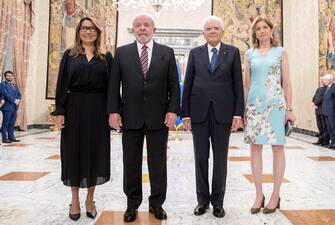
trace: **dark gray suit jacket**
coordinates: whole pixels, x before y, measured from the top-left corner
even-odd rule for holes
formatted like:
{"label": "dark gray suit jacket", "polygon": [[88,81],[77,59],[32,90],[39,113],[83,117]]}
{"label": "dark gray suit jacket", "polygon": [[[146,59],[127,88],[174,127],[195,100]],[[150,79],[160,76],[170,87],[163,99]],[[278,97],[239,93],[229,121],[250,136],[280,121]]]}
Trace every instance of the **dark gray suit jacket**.
{"label": "dark gray suit jacket", "polygon": [[[165,127],[164,122],[166,113],[171,112],[178,115],[180,112],[180,90],[177,70],[174,52],[172,48],[154,42],[151,61],[146,80],[144,76],[141,66],[136,42],[130,44],[117,48],[111,76],[109,83],[107,105],[107,113],[114,113],[116,112],[121,113],[123,128],[128,129],[137,129],[142,128],[144,124],[151,129],[159,129]],[[122,85],[122,98],[120,94],[120,85]]]}
{"label": "dark gray suit jacket", "polygon": [[319,87],[316,91],[312,99],[312,101],[317,108],[315,109],[315,113],[318,114],[322,114],[322,103],[324,94],[327,87],[328,86],[321,86],[323,87]]}

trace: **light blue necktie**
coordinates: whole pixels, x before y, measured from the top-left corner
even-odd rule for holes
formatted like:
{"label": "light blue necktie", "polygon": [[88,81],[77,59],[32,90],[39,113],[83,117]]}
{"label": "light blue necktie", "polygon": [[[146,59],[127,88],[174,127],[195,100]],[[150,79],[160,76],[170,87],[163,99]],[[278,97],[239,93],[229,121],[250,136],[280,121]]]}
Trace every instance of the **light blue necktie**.
{"label": "light blue necktie", "polygon": [[211,51],[213,54],[211,58],[211,63],[210,61],[211,67],[211,73],[213,74],[215,67],[218,55],[218,50],[216,48],[212,48]]}

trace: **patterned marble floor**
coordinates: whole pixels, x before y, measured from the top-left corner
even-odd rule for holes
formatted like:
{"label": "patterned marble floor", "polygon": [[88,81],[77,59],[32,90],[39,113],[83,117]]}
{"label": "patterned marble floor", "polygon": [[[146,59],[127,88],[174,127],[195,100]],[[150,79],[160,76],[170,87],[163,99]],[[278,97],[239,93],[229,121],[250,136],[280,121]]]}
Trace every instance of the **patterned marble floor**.
{"label": "patterned marble floor", "polygon": [[[224,206],[227,215],[221,219],[214,218],[211,211],[199,217],[193,216],[193,209],[196,204],[195,189],[193,152],[191,135],[185,132],[179,135],[180,140],[175,140],[175,134],[171,132],[168,154],[168,190],[167,199],[164,206],[168,214],[168,220],[162,222],[155,219],[148,212],[149,181],[147,171],[146,156],[143,157],[143,173],[144,199],[141,206],[138,220],[130,225],[156,225],[160,224],[173,225],[257,225],[264,224],[284,225],[288,224],[301,225],[308,225],[335,224],[335,151],[310,144],[315,138],[301,135],[292,135],[299,138],[288,138],[286,149],[287,167],[281,195],[281,210],[271,215],[250,215],[249,210],[254,197],[254,188],[249,163],[250,159],[247,145],[242,142],[243,133],[232,134],[230,144],[228,169],[227,188]],[[17,144],[1,144],[0,152],[0,225],[60,225],[69,224],[92,225],[122,225],[123,212],[126,207],[126,199],[122,190],[121,136],[117,134],[111,134],[112,145],[111,170],[112,180],[106,184],[97,187],[95,199],[98,212],[96,220],[88,219],[84,212],[79,221],[73,222],[68,217],[68,206],[70,198],[70,191],[60,181],[59,142],[59,133],[50,132],[45,130],[30,130],[26,132],[18,133],[22,141]],[[266,197],[270,197],[272,186],[272,155],[269,145],[263,150],[264,170],[264,189]],[[86,192],[82,190],[80,194],[81,200],[81,211],[85,212],[84,200]]]}

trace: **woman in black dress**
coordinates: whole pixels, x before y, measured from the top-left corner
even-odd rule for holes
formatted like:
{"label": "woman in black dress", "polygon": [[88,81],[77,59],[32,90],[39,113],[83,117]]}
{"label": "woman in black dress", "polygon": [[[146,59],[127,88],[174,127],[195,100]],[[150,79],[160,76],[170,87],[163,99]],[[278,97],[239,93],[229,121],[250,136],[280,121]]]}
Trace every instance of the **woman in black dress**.
{"label": "woman in black dress", "polygon": [[64,184],[71,187],[72,197],[69,213],[69,217],[73,220],[78,220],[80,215],[79,188],[88,188],[85,204],[87,217],[95,218],[97,214],[93,199],[95,186],[100,185],[106,182],[110,179],[110,129],[108,123],[108,117],[106,113],[106,97],[107,85],[113,59],[111,53],[103,54],[100,49],[100,43],[101,31],[91,18],[82,18],[76,29],[76,35],[74,47],[65,51],[61,61],[56,91],[56,111],[52,114],[56,115],[56,124],[61,130],[61,178]]}

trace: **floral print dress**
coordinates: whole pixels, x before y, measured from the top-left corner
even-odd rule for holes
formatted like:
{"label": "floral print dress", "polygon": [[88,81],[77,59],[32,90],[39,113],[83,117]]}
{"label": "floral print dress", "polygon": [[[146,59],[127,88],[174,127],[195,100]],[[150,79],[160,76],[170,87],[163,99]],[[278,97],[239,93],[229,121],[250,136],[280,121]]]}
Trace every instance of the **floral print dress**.
{"label": "floral print dress", "polygon": [[285,145],[285,131],[284,127],[285,113],[285,103],[283,91],[281,83],[281,67],[282,47],[272,47],[268,53],[264,56],[259,53],[258,49],[249,49],[247,52],[251,73],[250,74],[251,79],[249,93],[246,105],[246,111],[245,115],[247,122],[245,129],[245,142],[251,144],[260,144],[281,145]]}

